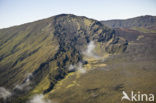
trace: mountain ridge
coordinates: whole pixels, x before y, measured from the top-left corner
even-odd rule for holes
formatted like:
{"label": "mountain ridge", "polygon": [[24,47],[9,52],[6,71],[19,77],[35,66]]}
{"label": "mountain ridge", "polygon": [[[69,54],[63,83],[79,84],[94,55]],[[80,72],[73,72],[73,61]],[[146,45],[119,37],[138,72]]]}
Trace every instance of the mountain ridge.
{"label": "mountain ridge", "polygon": [[28,25],[32,23],[41,21],[54,18],[55,17],[64,16],[68,16],[66,15],[70,16],[74,16],[87,18],[91,20],[95,20],[97,19],[90,18],[86,16],[80,16],[82,15],[78,16],[74,14],[69,14],[71,13],[67,14],[69,13],[65,14],[67,13],[62,13],[60,14],[55,15],[48,17],[47,17],[40,19],[28,22],[20,24],[14,25],[8,27],[0,28],[0,30],[3,29],[4,30],[5,29],[18,27],[19,26]]}
{"label": "mountain ridge", "polygon": [[[36,103],[35,99],[42,101],[55,103],[104,103],[121,102],[122,91],[130,92],[132,89],[144,93],[151,93],[156,94],[156,81],[150,81],[155,79],[156,56],[155,51],[156,53],[156,33],[150,33],[148,32],[144,33],[137,30],[132,30],[132,28],[114,28],[105,26],[99,21],[85,17],[68,14],[64,14],[58,15],[46,19],[33,22],[18,26],[0,30],[0,102],[5,103],[32,103],[33,100]],[[2,93],[7,95],[2,97]]]}
{"label": "mountain ridge", "polygon": [[[89,42],[93,41],[104,49],[98,48],[99,51],[101,51],[112,54],[117,53],[121,53],[125,51],[128,44],[127,41],[116,36],[115,31],[103,25],[98,21],[81,16],[77,16],[69,14],[63,14],[61,15],[56,15],[56,16],[41,20],[21,25],[0,30],[0,72],[1,70],[0,76],[1,80],[0,82],[0,86],[3,86],[7,88],[12,88],[13,85],[14,87],[13,91],[14,93],[12,100],[7,102],[16,102],[25,101],[25,96],[27,100],[29,96],[35,93],[46,93],[50,92],[58,81],[63,79],[68,73],[68,66],[71,64],[75,64],[79,62],[86,63],[83,59],[82,52],[85,49]],[[30,73],[32,74],[32,78],[30,78],[30,82],[26,82],[28,77],[26,76]],[[18,88],[28,88],[28,90],[20,89]],[[41,83],[48,83],[43,86]],[[20,99],[19,95],[24,98]]]}
{"label": "mountain ridge", "polygon": [[128,19],[116,19],[112,20],[102,21],[101,22],[105,25],[112,28],[126,28],[139,27],[143,27],[148,28],[154,26],[156,26],[156,16],[146,15],[144,16],[140,16]]}

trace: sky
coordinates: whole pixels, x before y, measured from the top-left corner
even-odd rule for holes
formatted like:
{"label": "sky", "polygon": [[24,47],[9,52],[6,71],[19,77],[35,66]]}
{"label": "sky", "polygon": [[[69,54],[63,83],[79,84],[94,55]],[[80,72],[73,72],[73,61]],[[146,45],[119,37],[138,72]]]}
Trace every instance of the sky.
{"label": "sky", "polygon": [[69,14],[74,14],[80,16],[84,16],[98,20],[102,20],[119,19],[125,19],[143,15],[151,15],[156,16],[156,0],[0,0],[0,28],[4,28],[12,26],[30,22],[38,20],[60,14],[64,13]]}

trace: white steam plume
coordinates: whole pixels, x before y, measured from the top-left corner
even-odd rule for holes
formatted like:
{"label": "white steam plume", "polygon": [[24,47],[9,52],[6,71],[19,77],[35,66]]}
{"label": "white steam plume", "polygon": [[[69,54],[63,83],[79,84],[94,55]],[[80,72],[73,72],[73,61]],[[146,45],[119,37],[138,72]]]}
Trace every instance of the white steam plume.
{"label": "white steam plume", "polygon": [[0,98],[4,99],[4,100],[11,96],[13,94],[11,92],[3,87],[0,87]]}
{"label": "white steam plume", "polygon": [[84,69],[81,62],[77,63],[79,64],[74,65],[70,65],[68,69],[70,71],[77,71],[81,73],[86,73],[85,67]]}
{"label": "white steam plume", "polygon": [[49,99],[45,99],[43,94],[39,94],[34,96],[33,95],[32,99],[27,102],[28,103],[53,103],[55,102],[51,102]]}
{"label": "white steam plume", "polygon": [[71,64],[68,69],[70,71],[76,71],[76,65],[73,65]]}
{"label": "white steam plume", "polygon": [[93,41],[89,42],[89,43],[87,47],[86,53],[89,55],[92,55],[93,53],[93,49],[94,51],[95,46]]}
{"label": "white steam plume", "polygon": [[87,49],[86,50],[83,54],[89,57],[92,57],[97,58],[98,56],[94,53],[95,45],[94,41],[90,41],[88,45],[87,44]]}
{"label": "white steam plume", "polygon": [[[17,85],[16,84],[15,89],[23,90],[24,88],[26,89],[30,89],[29,84],[30,86],[31,80],[30,82],[30,78],[32,78],[32,73],[29,73],[26,78],[24,82],[25,83],[19,84],[21,85]],[[25,88],[26,86],[28,88]]]}
{"label": "white steam plume", "polygon": [[82,63],[80,61],[78,64],[77,70],[81,73],[86,73],[86,72],[85,68],[82,67]]}

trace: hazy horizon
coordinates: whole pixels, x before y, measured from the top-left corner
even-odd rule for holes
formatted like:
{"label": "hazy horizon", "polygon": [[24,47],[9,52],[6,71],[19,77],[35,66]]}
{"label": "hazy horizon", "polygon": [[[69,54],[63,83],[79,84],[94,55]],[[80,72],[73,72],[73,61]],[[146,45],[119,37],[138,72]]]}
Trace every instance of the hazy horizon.
{"label": "hazy horizon", "polygon": [[0,16],[1,14],[0,21],[1,23],[0,28],[5,28],[35,21],[57,15],[62,14],[73,14],[79,16],[86,16],[86,17],[98,20],[103,20],[122,19],[126,19],[135,17],[140,16],[149,15],[156,16],[156,1],[154,0],[130,0],[132,1],[124,0],[117,0],[119,1],[111,0],[108,1],[100,0],[95,1],[91,0],[85,0],[74,1],[70,0],[66,1],[54,0],[30,0],[32,1],[26,0],[16,0],[12,1],[6,0],[1,0],[0,3]]}

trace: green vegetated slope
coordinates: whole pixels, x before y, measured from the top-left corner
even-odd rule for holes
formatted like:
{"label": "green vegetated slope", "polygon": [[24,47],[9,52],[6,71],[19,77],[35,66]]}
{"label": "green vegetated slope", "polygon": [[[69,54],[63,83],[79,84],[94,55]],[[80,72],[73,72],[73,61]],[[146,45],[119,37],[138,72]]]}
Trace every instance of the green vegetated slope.
{"label": "green vegetated slope", "polygon": [[1,72],[0,77],[1,78],[0,85],[6,86],[7,87],[11,87],[17,84],[17,83],[21,83],[28,73],[35,71],[35,69],[39,67],[43,62],[47,61],[48,58],[53,57],[55,53],[56,53],[59,46],[59,45],[56,39],[54,39],[54,34],[53,36],[54,28],[52,25],[53,21],[53,17],[49,19],[32,23],[26,24],[20,26],[8,28],[9,29],[4,29],[0,30],[0,39],[1,43],[0,50],[0,57],[1,59],[0,64],[0,68]]}
{"label": "green vegetated slope", "polygon": [[[82,62],[83,65],[87,63],[87,60],[90,61],[90,59],[85,59],[82,52],[86,49],[89,42],[94,41],[97,46],[96,50],[100,54],[98,55],[103,55],[103,53],[110,54],[117,54],[121,53],[125,51],[127,47],[127,41],[123,38],[116,36],[115,31],[109,28],[104,26],[99,22],[95,20],[89,19],[85,17],[79,17],[74,15],[66,14],[62,14],[46,19],[34,22],[0,30],[0,86],[10,89],[14,94],[7,102],[16,103],[25,102],[31,95],[39,93],[50,94],[57,82],[61,80],[66,77],[69,73],[68,67],[72,64],[76,64]],[[19,90],[15,87],[20,84],[24,84],[29,73],[33,74],[31,80],[30,78],[29,90]]]}
{"label": "green vegetated slope", "polygon": [[114,20],[102,21],[103,24],[109,27],[114,28],[128,28],[130,29],[139,31],[145,33],[156,33],[156,16],[153,16],[148,15],[144,16],[141,16],[129,19],[121,20]]}

